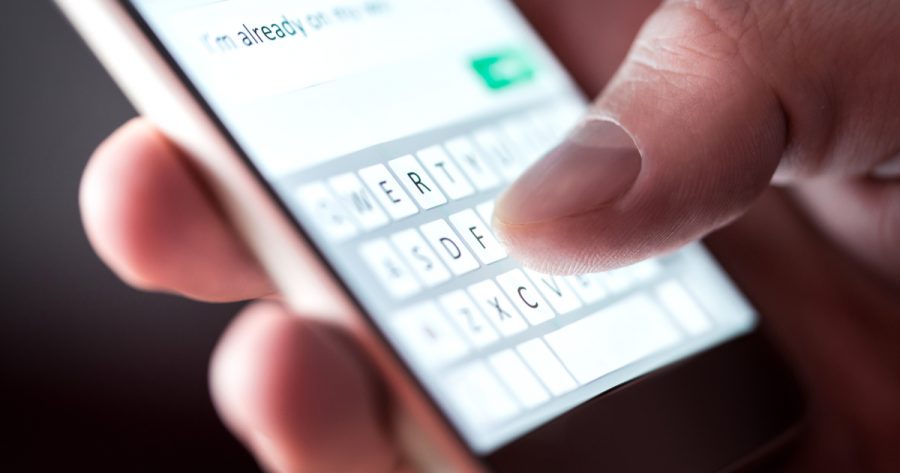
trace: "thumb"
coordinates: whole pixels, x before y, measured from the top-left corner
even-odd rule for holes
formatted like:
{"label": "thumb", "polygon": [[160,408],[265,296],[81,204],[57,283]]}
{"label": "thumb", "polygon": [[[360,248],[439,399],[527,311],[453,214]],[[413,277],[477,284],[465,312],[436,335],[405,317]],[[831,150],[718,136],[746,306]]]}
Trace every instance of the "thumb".
{"label": "thumb", "polygon": [[649,19],[624,65],[577,129],[564,142],[525,173],[497,202],[494,225],[513,253],[527,265],[550,272],[567,273],[596,271],[622,265],[674,249],[737,217],[769,183],[784,151],[787,125],[778,96],[746,61],[744,47],[710,17],[695,7],[669,3]]}

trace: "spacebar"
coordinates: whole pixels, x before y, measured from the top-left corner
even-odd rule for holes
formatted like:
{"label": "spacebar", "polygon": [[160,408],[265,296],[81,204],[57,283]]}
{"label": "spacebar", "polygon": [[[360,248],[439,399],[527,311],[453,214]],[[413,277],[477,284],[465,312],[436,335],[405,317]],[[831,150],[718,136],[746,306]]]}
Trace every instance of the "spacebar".
{"label": "spacebar", "polygon": [[656,303],[648,295],[638,294],[570,324],[544,336],[545,340],[581,385],[589,382],[677,343],[683,336]]}

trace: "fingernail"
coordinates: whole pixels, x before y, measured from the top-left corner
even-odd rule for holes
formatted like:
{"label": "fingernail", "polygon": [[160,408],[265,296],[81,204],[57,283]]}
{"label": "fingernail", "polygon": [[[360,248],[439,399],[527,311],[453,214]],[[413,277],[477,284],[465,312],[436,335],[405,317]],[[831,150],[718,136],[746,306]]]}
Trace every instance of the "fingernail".
{"label": "fingernail", "polygon": [[641,155],[630,135],[619,124],[606,120],[589,120],[581,125],[568,138],[529,169],[498,199],[495,211],[495,218],[505,224],[532,224],[577,215],[609,205],[627,192],[634,185],[641,168]]}

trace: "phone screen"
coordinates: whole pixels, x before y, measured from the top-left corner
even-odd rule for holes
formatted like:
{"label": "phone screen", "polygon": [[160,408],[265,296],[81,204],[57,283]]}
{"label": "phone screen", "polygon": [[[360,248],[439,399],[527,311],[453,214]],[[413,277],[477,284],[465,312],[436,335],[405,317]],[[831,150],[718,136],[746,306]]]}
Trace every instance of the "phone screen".
{"label": "phone screen", "polygon": [[137,12],[249,160],[345,284],[447,418],[476,453],[490,453],[582,403],[630,380],[752,330],[757,320],[753,309],[699,243],[672,254],[606,273],[567,277],[550,276],[525,269],[509,257],[490,229],[493,200],[525,168],[560,141],[586,108],[586,102],[566,73],[510,2],[501,0],[129,0]]}

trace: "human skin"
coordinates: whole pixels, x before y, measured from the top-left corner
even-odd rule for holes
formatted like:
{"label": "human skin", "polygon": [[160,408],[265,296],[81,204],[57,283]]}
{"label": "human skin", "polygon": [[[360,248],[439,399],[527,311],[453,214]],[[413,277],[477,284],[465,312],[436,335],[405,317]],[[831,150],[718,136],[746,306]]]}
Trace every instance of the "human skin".
{"label": "human skin", "polygon": [[[618,67],[641,24],[658,6],[652,2],[529,1],[520,5],[590,95],[603,91],[589,118],[619,124],[638,145],[619,166],[611,133],[586,124],[574,147],[561,147],[538,164],[539,174],[565,173],[576,157],[612,169],[595,177],[599,180],[624,169],[616,192],[541,208],[540,216],[522,211],[530,207],[526,189],[544,185],[528,174],[499,201],[495,224],[515,255],[530,264],[554,272],[596,271],[667,251],[724,226],[708,240],[727,268],[761,310],[766,328],[788,358],[810,397],[809,419],[786,471],[900,472],[900,271],[900,86],[900,4],[888,0],[763,2],[717,1],[669,2],[652,14],[622,68]],[[83,177],[81,202],[86,230],[99,255],[127,282],[143,290],[172,292],[207,301],[270,299],[249,306],[228,328],[211,360],[211,394],[224,421],[270,471],[346,471],[385,472],[409,470],[388,431],[392,401],[364,357],[343,332],[282,308],[266,275],[231,230],[184,155],[143,119],[136,119],[115,132],[94,154]],[[779,188],[768,186],[775,174]]]}

